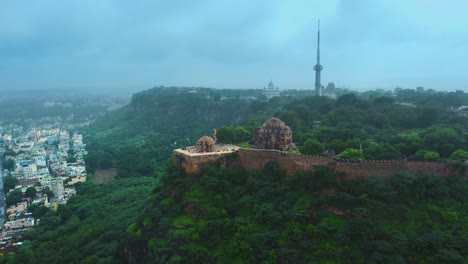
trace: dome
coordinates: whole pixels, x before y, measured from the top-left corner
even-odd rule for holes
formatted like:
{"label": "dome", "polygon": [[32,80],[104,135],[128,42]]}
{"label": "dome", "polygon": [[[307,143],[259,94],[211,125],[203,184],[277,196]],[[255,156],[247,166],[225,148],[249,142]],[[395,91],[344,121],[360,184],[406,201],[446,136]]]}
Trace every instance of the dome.
{"label": "dome", "polygon": [[268,84],[268,88],[269,90],[273,90],[274,89],[274,85],[272,81],[271,80]]}
{"label": "dome", "polygon": [[202,136],[197,142],[197,144],[202,144],[213,145],[215,144],[215,140],[212,138],[208,136]]}
{"label": "dome", "polygon": [[273,117],[268,120],[262,125],[264,128],[273,127],[281,127],[285,126],[285,123],[279,119],[275,117]]}

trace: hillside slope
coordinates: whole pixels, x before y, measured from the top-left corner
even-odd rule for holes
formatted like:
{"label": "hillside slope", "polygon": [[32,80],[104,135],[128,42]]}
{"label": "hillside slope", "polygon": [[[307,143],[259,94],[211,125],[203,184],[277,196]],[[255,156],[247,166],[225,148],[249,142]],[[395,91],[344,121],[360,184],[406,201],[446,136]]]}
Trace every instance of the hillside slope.
{"label": "hillside slope", "polygon": [[[221,126],[242,123],[257,112],[252,107],[255,101],[239,99],[242,93],[255,94],[255,91],[224,90],[218,90],[202,88],[154,88],[134,95],[130,104],[96,121],[86,133],[85,140],[89,148],[90,154],[88,158],[88,163],[92,172],[96,168],[104,168],[115,166],[119,168],[119,175],[123,177],[139,175],[155,175],[169,159],[174,148],[192,145],[203,135],[212,135],[213,129]],[[224,94],[231,96],[224,98]]]}
{"label": "hillside slope", "polygon": [[325,168],[320,168],[313,174],[301,173],[288,177],[274,162],[266,165],[263,171],[247,171],[236,169],[209,168],[196,177],[196,182],[182,172],[172,169],[148,199],[140,216],[127,230],[128,238],[122,251],[127,263],[444,263],[467,263],[468,249],[468,229],[466,225],[468,218],[468,182],[453,178],[444,178],[433,175],[396,174],[389,183],[373,177],[336,184],[342,175],[332,173]]}
{"label": "hillside slope", "polygon": [[[453,109],[468,102],[468,95],[464,93],[413,92],[404,90],[394,94],[375,91],[342,95],[336,99],[307,96],[307,92],[287,91],[286,96],[256,100],[247,97],[255,96],[261,98],[261,91],[221,90],[198,88],[156,88],[135,94],[130,105],[110,113],[98,120],[83,132],[89,153],[88,162],[90,169],[116,167],[120,178],[106,186],[87,183],[78,188],[78,197],[56,212],[39,210],[40,225],[38,231],[25,236],[25,246],[14,255],[0,256],[0,263],[95,263],[184,263],[194,260],[203,263],[364,263],[466,263],[467,181],[430,175],[419,176],[408,174],[398,175],[391,182],[383,182],[373,178],[336,185],[336,179],[342,176],[323,170],[313,175],[301,174],[286,178],[280,169],[271,164],[262,171],[249,171],[209,168],[194,179],[171,167],[167,170],[173,148],[191,145],[202,135],[211,135],[213,128],[218,128],[219,139],[223,132],[242,132],[242,137],[226,133],[223,140],[242,139],[245,144],[251,131],[272,116],[280,117],[293,131],[293,138],[303,154],[320,155],[325,151],[357,159],[425,159],[454,162],[464,168],[463,161],[468,158],[468,119]],[[410,106],[396,102],[410,102]]]}

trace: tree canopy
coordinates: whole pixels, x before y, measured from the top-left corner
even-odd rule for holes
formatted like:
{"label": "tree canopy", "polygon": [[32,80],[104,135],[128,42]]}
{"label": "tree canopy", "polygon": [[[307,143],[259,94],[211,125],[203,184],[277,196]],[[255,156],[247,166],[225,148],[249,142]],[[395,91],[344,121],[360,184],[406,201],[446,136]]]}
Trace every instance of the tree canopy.
{"label": "tree canopy", "polygon": [[[361,93],[337,89],[337,99],[311,96],[311,91],[282,91],[283,96],[266,100],[261,90],[221,90],[202,88],[163,88],[159,87],[135,94],[130,104],[99,118],[89,127],[82,129],[89,154],[86,161],[89,171],[114,167],[120,172],[116,180],[108,185],[94,185],[89,182],[77,185],[78,195],[70,199],[67,206],[59,206],[56,212],[33,205],[30,209],[34,216],[41,219],[40,224],[33,232],[24,234],[25,241],[15,254],[0,257],[0,263],[185,263],[326,263],[332,260],[336,263],[464,263],[468,254],[467,205],[468,182],[453,177],[443,178],[436,175],[403,173],[395,175],[384,181],[375,177],[344,182],[344,175],[319,167],[312,173],[300,173],[287,177],[283,169],[271,161],[261,172],[207,166],[199,175],[188,175],[171,166],[166,169],[173,149],[192,145],[203,135],[212,135],[213,128],[217,128],[219,142],[248,144],[254,130],[273,115],[281,119],[293,129],[293,139],[303,154],[319,155],[324,152],[357,162],[364,159],[411,159],[451,161],[462,166],[468,149],[468,119],[452,109],[468,104],[468,95],[463,92],[439,92],[421,89],[374,90]],[[14,204],[22,194],[16,190],[7,199],[7,204]],[[4,178],[5,188],[14,188],[15,178]],[[42,191],[52,197],[49,189]]]}

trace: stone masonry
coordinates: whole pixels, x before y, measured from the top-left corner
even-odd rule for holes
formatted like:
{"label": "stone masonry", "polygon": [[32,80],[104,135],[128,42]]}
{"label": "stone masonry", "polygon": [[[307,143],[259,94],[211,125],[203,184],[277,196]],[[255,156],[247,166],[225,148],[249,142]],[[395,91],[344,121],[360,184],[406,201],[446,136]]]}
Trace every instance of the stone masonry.
{"label": "stone masonry", "polygon": [[292,130],[282,121],[276,117],[272,117],[264,123],[261,127],[256,129],[254,136],[254,146],[259,149],[272,149],[285,151],[291,149],[293,145],[292,140]]}

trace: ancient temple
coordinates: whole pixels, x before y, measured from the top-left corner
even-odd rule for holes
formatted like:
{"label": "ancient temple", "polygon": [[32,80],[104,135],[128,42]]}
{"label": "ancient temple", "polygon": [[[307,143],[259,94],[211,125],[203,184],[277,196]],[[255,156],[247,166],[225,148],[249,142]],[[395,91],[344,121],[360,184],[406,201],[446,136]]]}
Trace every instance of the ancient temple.
{"label": "ancient temple", "polygon": [[273,149],[285,151],[290,149],[293,147],[292,138],[292,130],[282,121],[275,117],[273,117],[268,120],[259,128],[255,129],[254,140],[254,147],[261,149]]}
{"label": "ancient temple", "polygon": [[209,152],[213,152],[214,151],[215,141],[214,139],[208,136],[202,136],[196,143],[196,151],[199,153]]}

